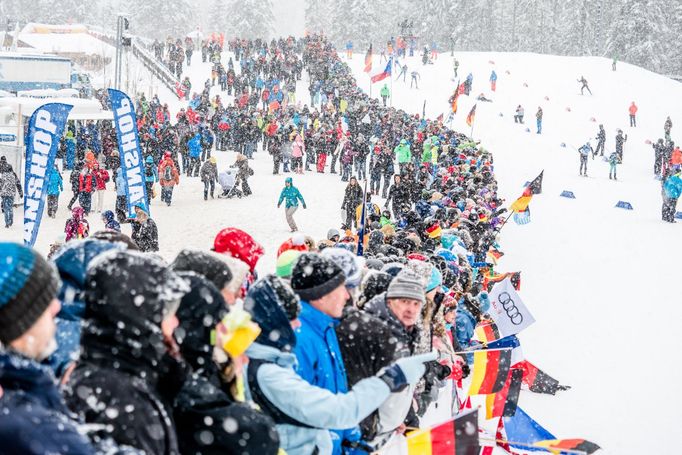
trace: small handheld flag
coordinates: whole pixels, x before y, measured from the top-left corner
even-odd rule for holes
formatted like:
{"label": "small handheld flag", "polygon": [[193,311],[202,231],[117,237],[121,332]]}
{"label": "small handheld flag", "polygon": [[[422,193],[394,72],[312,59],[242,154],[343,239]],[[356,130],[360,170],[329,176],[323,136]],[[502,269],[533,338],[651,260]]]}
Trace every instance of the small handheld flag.
{"label": "small handheld flag", "polygon": [[392,56],[387,63],[387,64],[383,72],[379,73],[371,77],[371,82],[374,83],[378,82],[390,76],[391,76],[392,70]]}
{"label": "small handheld flag", "polygon": [[511,349],[505,349],[503,350],[479,350],[474,353],[474,358],[472,380],[469,390],[469,395],[497,393],[503,388],[511,366]]}
{"label": "small handheld flag", "polygon": [[478,409],[467,411],[457,415],[454,419],[428,429],[422,429],[411,432],[406,435],[408,455],[441,454],[464,455],[478,455],[479,451]]}
{"label": "small handheld flag", "polygon": [[472,126],[474,121],[476,109],[477,105],[475,104],[472,108],[468,115],[467,114],[466,122],[468,126]]}
{"label": "small handheld flag", "polygon": [[559,454],[563,451],[582,452],[589,455],[600,449],[600,446],[584,439],[556,439],[554,440],[547,440],[536,442],[533,446],[545,448],[552,453]]}
{"label": "small handheld flag", "polygon": [[371,71],[372,67],[372,44],[370,43],[367,53],[365,57],[365,63],[364,72],[368,73]]}

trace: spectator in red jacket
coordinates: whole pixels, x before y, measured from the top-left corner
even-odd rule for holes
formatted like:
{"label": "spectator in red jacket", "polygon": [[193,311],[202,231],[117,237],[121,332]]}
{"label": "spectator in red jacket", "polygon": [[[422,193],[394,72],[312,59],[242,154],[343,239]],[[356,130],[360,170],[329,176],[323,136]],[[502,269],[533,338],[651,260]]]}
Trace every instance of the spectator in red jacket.
{"label": "spectator in red jacket", "polygon": [[96,196],[96,200],[95,209],[97,213],[101,213],[103,209],[104,194],[106,189],[106,183],[109,182],[110,178],[109,172],[103,167],[102,167],[96,162],[93,172],[95,176]]}

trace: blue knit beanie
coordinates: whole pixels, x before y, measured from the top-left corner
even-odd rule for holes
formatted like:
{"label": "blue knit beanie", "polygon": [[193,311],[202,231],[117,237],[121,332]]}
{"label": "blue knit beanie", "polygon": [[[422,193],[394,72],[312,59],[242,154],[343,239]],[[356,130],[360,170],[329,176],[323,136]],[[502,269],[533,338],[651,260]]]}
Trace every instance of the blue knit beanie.
{"label": "blue knit beanie", "polygon": [[57,294],[58,280],[55,270],[43,257],[33,250],[16,243],[0,242],[0,343],[7,344],[23,335],[40,317]]}
{"label": "blue knit beanie", "polygon": [[426,287],[426,291],[427,293],[433,290],[442,284],[442,275],[440,271],[434,265],[432,267],[431,275]]}

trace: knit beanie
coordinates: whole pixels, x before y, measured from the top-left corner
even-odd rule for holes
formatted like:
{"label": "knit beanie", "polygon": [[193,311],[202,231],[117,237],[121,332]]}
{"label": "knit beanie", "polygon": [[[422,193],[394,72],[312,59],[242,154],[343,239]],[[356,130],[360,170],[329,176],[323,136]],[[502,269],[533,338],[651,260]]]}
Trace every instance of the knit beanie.
{"label": "knit beanie", "polygon": [[442,285],[443,279],[442,274],[436,266],[432,266],[431,276],[426,286],[426,293],[430,292],[438,287]]}
{"label": "knit beanie", "polygon": [[301,299],[309,301],[314,301],[330,293],[338,287],[344,284],[346,278],[342,268],[332,261],[316,253],[304,253],[298,258],[292,271],[291,286]]}
{"label": "knit beanie", "polygon": [[365,264],[365,259],[343,248],[331,247],[332,248],[327,248],[320,254],[324,257],[330,260],[339,266],[343,271],[346,278],[345,285],[349,288],[355,288],[360,285]]}
{"label": "knit beanie", "polygon": [[2,242],[0,246],[0,288],[0,343],[8,344],[22,335],[36,322],[48,307],[50,303],[57,295],[59,280],[55,270],[43,257],[33,250],[16,243]]}
{"label": "knit beanie", "polygon": [[225,260],[226,256],[213,252],[188,249],[182,249],[171,265],[175,271],[193,271],[203,276],[213,283],[218,290],[222,290],[232,279],[232,274],[230,268]]}
{"label": "knit beanie", "polygon": [[294,265],[296,261],[301,254],[301,252],[297,250],[287,250],[280,255],[277,259],[276,264],[276,275],[281,278],[287,278],[291,277]]}
{"label": "knit beanie", "polygon": [[425,293],[422,281],[418,275],[406,269],[400,272],[390,283],[386,294],[386,299],[399,298],[405,298],[420,301],[423,305],[425,302]]}

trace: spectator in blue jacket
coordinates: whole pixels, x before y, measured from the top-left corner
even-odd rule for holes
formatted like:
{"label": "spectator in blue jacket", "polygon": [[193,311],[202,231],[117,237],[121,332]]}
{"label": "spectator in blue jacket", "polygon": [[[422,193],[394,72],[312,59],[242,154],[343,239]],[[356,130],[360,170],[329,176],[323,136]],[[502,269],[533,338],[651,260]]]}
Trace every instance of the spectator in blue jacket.
{"label": "spectator in blue jacket", "polygon": [[150,155],[145,158],[144,173],[146,191],[147,203],[149,206],[152,196],[153,198],[153,187],[155,182],[158,182],[158,177],[157,166],[155,165],[153,157]]}
{"label": "spectator in blue jacket", "polygon": [[67,369],[78,358],[80,347],[81,321],[85,308],[84,298],[86,273],[90,262],[99,255],[110,250],[120,250],[126,248],[126,244],[119,242],[112,242],[90,238],[83,241],[75,242],[70,242],[59,250],[57,254],[52,258],[61,279],[58,295],[62,307],[56,317],[56,334],[57,348],[45,362],[53,369],[55,376],[60,377]]}
{"label": "spectator in blue jacket", "polygon": [[[429,354],[402,359],[379,372],[376,376],[363,379],[356,384],[349,393],[334,393],[324,388],[312,385],[297,373],[297,356],[291,353],[298,343],[293,328],[299,325],[298,317],[300,309],[298,298],[282,280],[270,275],[256,282],[249,290],[244,305],[261,329],[260,335],[245,353],[250,360],[244,372],[246,398],[258,404],[261,410],[272,417],[276,424],[281,447],[289,455],[331,454],[333,449],[332,438],[329,429],[355,427],[359,422],[382,404],[391,394],[417,382],[426,370],[422,362],[435,359],[435,355]],[[342,271],[338,276],[343,277]]]}
{"label": "spectator in blue jacket", "polygon": [[111,210],[107,210],[102,213],[102,220],[104,224],[105,229],[113,230],[119,232],[121,232],[120,222],[115,221],[114,214]]}
{"label": "spectator in blue jacket", "polygon": [[201,134],[197,132],[188,142],[188,146],[190,162],[187,171],[187,176],[195,176],[195,177],[199,175],[200,159],[202,151],[202,141]]}
{"label": "spectator in blue jacket", "polygon": [[11,454],[43,454],[50,453],[93,454],[97,451],[78,430],[60,394],[51,371],[38,363],[55,349],[55,317],[61,306],[56,297],[59,280],[50,264],[33,250],[14,243],[0,243],[0,256],[13,259],[0,263],[0,342],[6,348],[0,349],[0,389],[2,393],[0,419],[0,440],[2,444],[1,452]]}
{"label": "spectator in blue jacket", "polygon": [[682,174],[680,171],[680,166],[677,165],[670,176],[664,180],[663,187],[663,196],[662,219],[667,222],[676,223],[675,219],[677,200],[682,194]]}
{"label": "spectator in blue jacket", "polygon": [[[348,383],[344,364],[335,330],[339,323],[343,310],[350,295],[345,285],[346,277],[341,267],[330,258],[316,254],[303,254],[298,259],[292,271],[291,286],[301,299],[302,310],[300,316],[301,325],[296,331],[297,344],[295,351],[298,362],[297,374],[313,385],[326,389],[333,393],[347,393]],[[337,437],[333,438],[334,444],[334,454],[341,454],[341,443],[343,439],[358,440],[360,436],[359,428],[355,434],[344,436],[344,432],[339,429]]]}
{"label": "spectator in blue jacket", "polygon": [[293,217],[293,215],[298,208],[299,200],[305,210],[307,208],[306,204],[299,190],[293,185],[293,181],[291,177],[287,177],[285,180],[285,186],[281,191],[277,206],[279,209],[283,201],[285,201],[285,214],[287,222],[292,232],[296,232],[298,229]]}
{"label": "spectator in blue jacket", "polygon": [[48,216],[55,219],[58,208],[58,202],[60,193],[63,191],[63,179],[56,165],[50,170],[48,177],[47,196]]}
{"label": "spectator in blue jacket", "polygon": [[116,170],[115,187],[116,185],[116,194],[117,196],[115,206],[116,216],[119,223],[124,223],[128,218],[128,213],[126,190],[126,181],[121,167]]}

